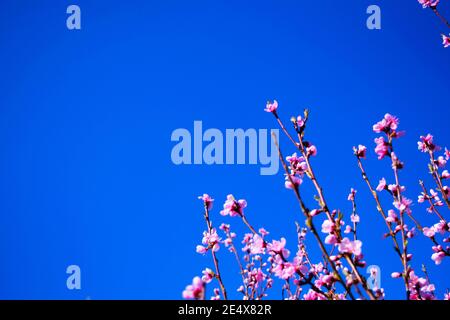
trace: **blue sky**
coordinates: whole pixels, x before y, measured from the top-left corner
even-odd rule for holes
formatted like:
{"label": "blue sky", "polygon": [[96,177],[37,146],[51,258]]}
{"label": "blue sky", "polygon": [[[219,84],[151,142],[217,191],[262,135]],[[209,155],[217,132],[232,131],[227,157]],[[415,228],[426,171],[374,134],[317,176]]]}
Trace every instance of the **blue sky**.
{"label": "blue sky", "polygon": [[[442,48],[439,33],[446,31],[430,10],[423,10],[416,1],[397,3],[390,1],[297,1],[178,0],[156,1],[3,1],[0,5],[0,256],[0,298],[39,299],[179,299],[184,286],[206,266],[212,266],[210,259],[194,253],[203,231],[202,206],[196,197],[205,192],[216,198],[213,223],[231,222],[241,236],[244,230],[238,221],[220,217],[218,211],[228,192],[248,201],[247,217],[256,227],[265,226],[275,239],[285,235],[292,252],[295,248],[295,220],[302,221],[292,194],[283,188],[283,175],[261,176],[257,165],[209,166],[175,166],[171,160],[171,132],[178,128],[192,129],[194,120],[202,120],[204,128],[276,128],[273,118],[262,111],[268,99],[278,99],[281,116],[287,120],[307,107],[312,110],[308,134],[319,150],[313,164],[332,207],[349,212],[351,206],[346,199],[350,186],[358,189],[362,241],[367,263],[380,265],[387,298],[403,298],[401,281],[388,276],[401,268],[388,240],[381,240],[384,226],[359,175],[351,149],[354,144],[363,143],[371,148],[366,167],[374,182],[383,175],[391,179],[388,163],[375,160],[372,127],[387,111],[398,116],[407,135],[398,142],[397,153],[407,163],[400,180],[408,187],[406,195],[415,200],[419,191],[418,178],[426,178],[426,158],[415,149],[418,136],[431,131],[441,146],[450,146],[447,120],[450,115],[448,100],[449,49]],[[417,268],[424,261],[441,297],[448,286],[449,260],[437,268],[430,259],[431,247],[422,236],[411,244]],[[220,251],[225,283],[231,293],[237,285],[236,265],[224,249]],[[65,25],[67,6],[74,3],[82,8],[82,30],[69,32]],[[82,290],[67,291],[65,268],[74,263],[82,269]],[[382,30],[366,29],[366,7],[378,3],[382,12]],[[416,202],[413,214],[426,225],[435,221]],[[442,11],[450,17],[450,4],[442,2]],[[282,146],[285,154],[293,151],[284,139]],[[272,298],[280,298],[280,292],[273,291]]]}

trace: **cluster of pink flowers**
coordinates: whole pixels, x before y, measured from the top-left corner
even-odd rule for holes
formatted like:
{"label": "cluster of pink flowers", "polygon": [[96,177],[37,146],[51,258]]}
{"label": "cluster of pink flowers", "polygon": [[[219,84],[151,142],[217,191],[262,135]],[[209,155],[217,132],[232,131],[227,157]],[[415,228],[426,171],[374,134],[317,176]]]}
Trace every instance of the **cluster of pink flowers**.
{"label": "cluster of pink flowers", "polygon": [[205,282],[199,277],[194,277],[192,284],[188,285],[182,293],[183,298],[186,299],[202,299],[204,298],[205,288]]}
{"label": "cluster of pink flowers", "polygon": [[199,253],[204,254],[210,249],[211,249],[215,252],[219,250],[220,249],[220,245],[219,244],[221,239],[218,235],[216,230],[212,229],[211,231],[204,231],[203,235],[202,244],[204,245],[198,245],[195,250]]}
{"label": "cluster of pink flowers", "polygon": [[430,201],[430,207],[427,208],[427,211],[431,213],[433,212],[434,207],[437,207],[444,206],[443,202],[440,198],[438,192],[437,192],[432,189],[430,189],[430,195],[425,192],[421,192],[421,193],[418,197],[418,203],[423,203],[427,200],[428,201]]}
{"label": "cluster of pink flowers", "polygon": [[211,210],[213,205],[214,199],[213,199],[207,194],[203,194],[203,195],[198,197],[198,199],[202,200],[204,203],[204,204],[208,210]]}
{"label": "cluster of pink flowers", "polygon": [[[347,198],[351,205],[348,225],[344,219],[344,213],[330,208],[312,165],[311,158],[317,154],[317,148],[304,138],[309,113],[306,109],[303,116],[292,117],[291,121],[296,139],[290,133],[278,116],[278,102],[267,103],[265,111],[273,114],[281,128],[297,151],[284,159],[278,146],[278,152],[285,171],[285,187],[293,192],[300,206],[300,211],[305,219],[305,226],[297,225],[297,251],[292,256],[285,238],[270,239],[268,231],[263,228],[255,229],[244,214],[247,203],[244,199],[237,200],[232,194],[227,196],[220,214],[240,220],[248,230],[239,242],[237,233],[231,231],[230,224],[222,223],[218,229],[224,234],[220,236],[209,218],[214,200],[207,194],[199,197],[204,206],[204,216],[207,228],[203,233],[202,244],[197,246],[197,252],[204,255],[210,254],[214,267],[203,269],[201,278],[196,276],[183,292],[183,297],[187,299],[205,299],[206,286],[216,280],[219,287],[213,289],[211,299],[227,299],[227,292],[219,267],[217,252],[222,244],[233,256],[237,263],[236,274],[242,278],[242,283],[236,290],[245,300],[264,299],[276,280],[282,283],[282,299],[327,300],[360,299],[384,299],[384,290],[377,283],[370,285],[360,269],[367,265],[363,253],[363,243],[359,236],[358,226],[361,222],[356,203],[357,191],[351,188]],[[423,269],[425,277],[419,277],[411,264],[413,257],[409,247],[409,242],[421,235],[431,242],[431,259],[437,266],[450,255],[449,236],[450,225],[439,210],[450,207],[448,187],[444,183],[450,176],[445,167],[450,157],[450,153],[446,148],[442,156],[436,153],[443,149],[435,144],[431,135],[421,136],[417,146],[419,150],[429,155],[429,169],[436,187],[432,189],[426,189],[424,183],[420,181],[423,191],[418,197],[418,203],[428,202],[429,207],[424,210],[437,216],[437,222],[429,227],[422,227],[413,214],[412,200],[405,196],[406,188],[400,181],[400,173],[405,165],[394,151],[394,142],[405,133],[398,131],[399,119],[393,115],[387,114],[373,126],[373,131],[382,135],[375,139],[375,152],[379,160],[389,160],[393,178],[380,177],[377,187],[370,182],[363,161],[367,155],[367,149],[363,144],[353,148],[358,166],[375,202],[376,208],[387,227],[384,238],[391,238],[402,269],[391,273],[393,278],[402,279],[407,299],[416,300],[436,299],[435,286],[430,282],[427,271]],[[300,186],[305,179],[309,179],[316,193],[315,199],[318,205],[311,209],[306,206]],[[309,254],[305,242],[307,235],[314,237],[321,252],[322,260],[313,262]],[[385,196],[390,199],[391,207],[386,210],[379,199]],[[379,271],[373,267],[369,272],[374,279]],[[444,298],[450,298],[448,292]]]}
{"label": "cluster of pink flowers", "polygon": [[[450,225],[440,211],[447,206],[447,209],[450,205],[449,196],[449,188],[445,183],[450,176],[448,171],[445,168],[450,156],[449,152],[446,147],[442,155],[436,154],[443,149],[434,143],[432,134],[428,134],[425,136],[421,136],[418,142],[418,148],[421,152],[428,153],[430,162],[429,167],[430,173],[436,183],[436,190],[432,188],[427,189],[423,181],[419,181],[423,191],[418,197],[418,203],[429,203],[426,211],[437,216],[438,221],[433,225],[429,227],[423,227],[422,231],[425,236],[431,239],[432,243],[432,253],[431,258],[437,265],[441,264],[442,260],[446,257],[450,256],[450,246],[443,243],[450,243]],[[438,235],[442,240],[442,244],[439,242]]]}
{"label": "cluster of pink flowers", "polygon": [[[432,10],[434,13],[443,23],[445,25],[450,28],[450,23],[446,20],[438,10],[438,5],[440,2],[440,0],[418,0],[419,4],[421,4],[424,9],[428,8]],[[441,34],[443,47],[446,48],[450,46],[450,37],[444,34]]]}
{"label": "cluster of pink flowers", "polygon": [[418,1],[422,6],[424,8],[432,7],[436,7],[440,1],[441,0],[418,0]]}
{"label": "cluster of pink flowers", "polygon": [[414,271],[409,272],[408,289],[410,292],[410,300],[434,300],[435,296],[434,292],[435,290],[435,286],[429,283],[429,280],[423,277],[419,277],[415,275]]}
{"label": "cluster of pink flowers", "polygon": [[278,103],[275,99],[273,102],[267,102],[266,106],[265,111],[268,112],[276,113],[276,111],[278,107]]}
{"label": "cluster of pink flowers", "polygon": [[[408,250],[408,239],[415,237],[417,228],[432,241],[432,253],[431,258],[436,264],[440,264],[445,257],[450,256],[450,247],[443,248],[436,238],[437,233],[444,236],[449,229],[449,225],[437,209],[444,206],[444,201],[440,199],[439,193],[432,189],[428,192],[422,181],[420,181],[423,191],[418,197],[418,203],[428,201],[430,205],[426,210],[431,213],[435,213],[440,220],[431,227],[422,227],[414,217],[411,207],[413,201],[404,196],[406,187],[400,184],[399,171],[403,168],[403,164],[393,151],[393,145],[394,139],[399,137],[397,130],[399,124],[398,119],[387,114],[382,120],[373,126],[374,132],[379,133],[384,132],[386,137],[380,137],[375,140],[377,146],[375,150],[381,160],[386,156],[390,157],[394,176],[394,183],[389,184],[383,176],[375,190],[380,193],[384,191],[391,197],[393,206],[397,211],[389,209],[385,215],[377,194],[373,194],[379,211],[385,219],[389,231],[385,237],[392,237],[394,245],[403,266],[403,271],[392,273],[392,278],[400,278],[404,279],[408,299],[434,299],[434,286],[425,279],[416,276],[410,263],[413,256]],[[435,153],[442,149],[434,143],[432,134],[428,134],[425,136],[421,136],[418,142],[418,148],[421,152],[428,153],[430,158],[430,172],[433,177],[437,187],[448,208],[450,208],[448,200],[448,187],[443,184],[444,180],[448,178],[448,170],[439,172],[440,168],[444,168],[448,159],[448,153],[446,148],[444,155],[436,156]],[[415,226],[410,230],[405,222],[407,217]],[[365,173],[360,160],[357,154],[361,170]],[[449,242],[450,238],[446,237],[442,242]],[[369,181],[366,177],[366,181],[371,189]],[[397,240],[399,234],[401,239]]]}
{"label": "cluster of pink flowers", "polygon": [[230,194],[230,195],[227,196],[227,199],[223,206],[223,210],[219,213],[224,216],[228,215],[231,217],[238,216],[236,215],[241,216],[244,214],[243,210],[247,205],[246,201],[242,199],[238,200],[235,200],[234,196]]}
{"label": "cluster of pink flowers", "polygon": [[445,49],[446,48],[450,46],[450,37],[444,34],[441,34],[442,39],[442,43]]}
{"label": "cluster of pink flowers", "polygon": [[303,181],[303,177],[307,169],[307,165],[305,161],[305,158],[301,156],[297,156],[297,153],[295,153],[290,156],[286,157],[286,159],[289,163],[290,173],[286,174],[285,181],[285,187],[289,189],[293,189],[297,188],[301,185]]}

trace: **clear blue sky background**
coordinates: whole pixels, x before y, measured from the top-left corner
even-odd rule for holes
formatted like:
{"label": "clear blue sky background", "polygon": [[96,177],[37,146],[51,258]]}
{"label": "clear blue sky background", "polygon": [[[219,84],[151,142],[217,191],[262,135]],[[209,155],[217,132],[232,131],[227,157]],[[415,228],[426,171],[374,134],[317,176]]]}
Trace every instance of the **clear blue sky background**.
{"label": "clear blue sky background", "polygon": [[[9,1],[0,3],[0,298],[122,299],[179,299],[184,286],[206,266],[212,266],[209,258],[194,253],[203,231],[202,204],[195,198],[206,191],[216,199],[213,222],[231,221],[217,214],[228,192],[248,200],[247,216],[256,227],[265,226],[276,239],[285,234],[292,252],[296,246],[294,220],[303,222],[292,194],[283,188],[283,176],[259,176],[259,166],[174,166],[171,161],[171,132],[178,127],[192,130],[193,120],[202,120],[205,128],[275,128],[274,118],[262,111],[268,98],[280,101],[280,113],[286,120],[308,106],[313,114],[308,132],[320,151],[313,163],[332,207],[349,212],[351,206],[346,199],[350,186],[358,189],[363,247],[368,263],[380,265],[387,298],[403,298],[401,280],[390,279],[390,273],[401,268],[388,240],[381,240],[385,228],[358,173],[351,149],[357,143],[367,144],[371,151],[366,166],[374,182],[384,175],[392,179],[388,163],[375,160],[371,127],[386,111],[399,116],[407,135],[399,141],[398,153],[407,163],[400,180],[408,186],[407,195],[416,201],[419,190],[417,179],[426,177],[426,157],[416,151],[417,136],[431,131],[442,145],[450,145],[448,121],[450,115],[448,99],[449,51],[442,48],[439,33],[446,31],[429,10],[422,10],[417,1],[268,1],[206,0],[184,1],[83,1]],[[437,268],[430,259],[431,248],[423,236],[411,243],[416,268],[426,262],[432,281],[439,285],[439,296],[449,285],[449,260]],[[225,283],[232,293],[237,286],[237,266],[224,249],[220,251]],[[82,31],[68,31],[65,25],[67,5],[77,3],[82,9]],[[82,269],[82,291],[66,290],[66,266],[77,263]],[[366,7],[377,3],[382,9],[382,30],[372,32],[366,28]],[[414,204],[414,215],[426,225],[432,222],[424,207]],[[443,0],[441,10],[450,17],[450,4]],[[232,221],[241,236],[244,230],[238,220]],[[279,291],[273,291],[272,298],[282,297]],[[284,140],[284,152],[292,151]]]}

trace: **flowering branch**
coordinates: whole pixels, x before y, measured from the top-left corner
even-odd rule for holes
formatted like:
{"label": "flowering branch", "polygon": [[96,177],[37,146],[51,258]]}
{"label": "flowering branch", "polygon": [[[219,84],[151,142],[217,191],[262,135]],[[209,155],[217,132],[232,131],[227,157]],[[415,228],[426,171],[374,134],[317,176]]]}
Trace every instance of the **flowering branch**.
{"label": "flowering branch", "polygon": [[430,7],[435,14],[441,21],[442,22],[448,27],[450,28],[450,24],[440,13],[437,8],[437,5],[433,7]]}
{"label": "flowering branch", "polygon": [[[440,1],[441,0],[419,0],[417,1],[421,4],[424,9],[426,8],[430,8],[443,24],[450,28],[450,24],[447,19],[443,17],[443,15],[439,12],[438,8],[437,8]],[[441,34],[443,47],[447,47],[450,46],[450,37],[444,34]]]}
{"label": "flowering branch", "polygon": [[[328,300],[343,299],[384,299],[384,291],[375,279],[379,271],[376,267],[370,269],[371,287],[358,269],[367,265],[363,260],[361,236],[357,230],[360,219],[357,211],[356,196],[357,191],[352,188],[347,199],[352,202],[351,225],[345,223],[343,214],[338,210],[330,210],[311,163],[311,158],[317,155],[317,148],[305,139],[305,128],[310,114],[306,109],[303,116],[290,119],[297,136],[291,135],[277,114],[278,102],[266,104],[266,111],[272,113],[282,130],[299,153],[284,158],[277,137],[273,135],[275,145],[285,174],[285,187],[293,191],[305,220],[305,229],[297,223],[297,253],[290,259],[290,252],[286,247],[286,239],[267,241],[268,231],[254,228],[244,213],[247,201],[228,195],[220,214],[224,216],[239,217],[250,232],[245,234],[242,241],[244,255],[242,259],[234,242],[237,235],[230,230],[230,225],[222,224],[219,229],[225,233],[226,239],[222,240],[212,226],[210,211],[214,200],[205,193],[201,198],[204,204],[204,218],[208,229],[203,234],[202,245],[197,245],[197,252],[203,254],[211,251],[215,271],[205,268],[202,278],[196,276],[183,292],[183,297],[189,299],[205,299],[206,285],[216,278],[220,288],[214,288],[212,299],[228,298],[222,279],[216,253],[222,243],[233,254],[238,266],[242,284],[237,290],[245,300],[264,299],[276,279],[282,280],[282,299]],[[424,266],[422,271],[426,277],[418,277],[411,265],[412,255],[409,251],[409,241],[415,237],[417,228],[422,234],[431,240],[433,253],[431,258],[438,266],[444,258],[450,256],[450,247],[439,243],[438,234],[444,236],[443,243],[450,243],[450,224],[441,212],[448,204],[449,188],[443,184],[450,176],[447,170],[440,171],[450,158],[450,153],[446,148],[444,155],[439,156],[435,153],[441,149],[434,144],[432,135],[422,136],[418,144],[419,150],[428,153],[430,160],[430,172],[438,191],[426,189],[424,182],[420,181],[422,192],[418,198],[419,204],[427,201],[430,206],[427,211],[435,214],[440,220],[430,227],[422,227],[412,213],[410,200],[405,196],[405,188],[400,181],[400,172],[405,166],[394,151],[394,141],[404,134],[397,130],[399,122],[396,117],[386,113],[383,119],[373,126],[374,132],[385,134],[375,139],[375,152],[380,160],[386,157],[390,159],[394,183],[390,184],[383,177],[376,188],[371,184],[361,160],[366,158],[367,147],[361,145],[353,148],[361,174],[389,231],[385,236],[392,238],[395,251],[401,262],[403,271],[390,274],[394,278],[403,278],[406,296],[410,300],[422,300],[435,299],[435,289]],[[302,196],[301,187],[305,176],[310,179],[317,195],[313,198],[319,203],[317,208],[309,209]],[[307,233],[312,233],[322,254],[323,262],[312,263],[304,242]],[[386,211],[381,204],[379,193],[384,192],[392,199],[393,208]],[[323,213],[324,218],[320,231],[326,235],[323,240],[317,225],[318,216]],[[408,217],[416,226],[409,229],[406,223]],[[352,241],[343,234],[353,234]],[[449,299],[450,295],[447,291],[443,298]],[[332,245],[331,250],[327,250],[327,245]]]}
{"label": "flowering branch", "polygon": [[[275,100],[273,104],[267,103],[266,111],[271,112],[275,117],[282,130],[301,153],[303,158],[297,158],[296,153],[295,156],[288,157],[288,160],[296,166],[300,165],[300,167],[294,167],[293,173],[290,173],[287,167],[284,163],[284,159],[281,155],[280,149],[278,145],[279,155],[287,176],[289,180],[288,187],[295,190],[298,200],[302,203],[298,188],[302,181],[301,179],[295,176],[296,171],[301,175],[306,174],[313,184],[318,194],[321,211],[326,213],[328,219],[334,226],[338,225],[334,217],[330,211],[324,196],[323,189],[319,184],[310,162],[309,157],[317,155],[317,150],[315,146],[303,139],[306,126],[309,116],[309,111],[305,110],[303,119],[300,115],[297,119],[293,118],[291,120],[297,133],[299,143],[297,143],[288,132],[282,122],[279,118],[277,112],[278,103]],[[371,299],[375,299],[375,297],[368,287],[365,279],[359,272],[355,263],[346,251],[342,255],[351,267],[353,272],[357,279]],[[340,243],[343,239],[340,233],[340,228],[336,228],[336,243]],[[315,235],[320,247],[321,245],[320,236]],[[334,262],[328,259],[333,269],[335,269]],[[344,282],[338,275],[339,282]],[[312,216],[309,222],[312,223]]]}
{"label": "flowering branch", "polygon": [[300,180],[296,180],[294,176],[290,173],[288,168],[285,162],[279,146],[277,140],[276,142],[276,137],[273,137],[275,143],[278,150],[279,157],[285,172],[287,176],[288,182],[287,186],[293,190],[299,203],[301,211],[302,211],[306,218],[306,224],[309,229],[313,234],[317,241],[321,251],[323,255],[332,268],[337,279],[341,283],[345,289],[348,295],[353,299],[355,299],[350,289],[343,280],[335,265],[334,261],[330,257],[322,241],[312,220],[312,216],[309,209],[308,209],[303,201],[299,191]]}
{"label": "flowering branch", "polygon": [[[241,259],[233,242],[233,240],[236,236],[236,234],[230,231],[230,225],[224,224],[222,224],[219,228],[223,231],[224,231],[227,237],[225,241],[224,242],[225,246],[229,246],[229,251],[232,252],[235,257],[237,263],[239,267],[243,283],[245,284],[245,271],[242,264]],[[247,300],[248,298],[248,288],[246,285],[243,292],[246,299]]]}
{"label": "flowering branch", "polygon": [[[433,143],[433,135],[429,134],[428,135],[420,137],[420,141],[418,143],[418,148],[421,152],[428,153],[430,160],[428,167],[429,171],[435,182],[448,208],[450,209],[450,200],[448,199],[450,191],[448,187],[443,185],[443,180],[448,179],[450,175],[446,169],[441,173],[439,173],[439,167],[443,168],[446,164],[450,157],[450,152],[445,148],[445,156],[441,156],[435,157],[435,152],[441,150],[441,148]],[[438,200],[437,203],[440,207],[441,204]]]}
{"label": "flowering branch", "polygon": [[[225,287],[223,283],[219,268],[219,263],[215,253],[214,244],[211,252],[216,272],[215,275],[219,283],[220,288],[224,299],[227,300],[227,295]],[[212,224],[209,218],[209,206],[207,202],[205,202],[205,207],[204,205],[205,211],[205,219],[208,227],[208,231],[210,235],[216,233],[214,229],[212,228]]]}
{"label": "flowering branch", "polygon": [[[429,202],[430,206],[427,210],[430,212],[434,212],[439,218],[439,219],[443,221],[447,224],[447,222],[445,219],[440,213],[436,207],[437,206],[442,206],[442,202],[438,197],[436,193],[431,189],[431,191],[433,191],[432,196],[429,195],[423,181],[421,180],[420,179],[419,183],[422,188],[423,192],[419,197],[419,198],[418,202],[421,203],[425,201],[426,200]],[[433,200],[435,200],[435,203],[433,203]]]}

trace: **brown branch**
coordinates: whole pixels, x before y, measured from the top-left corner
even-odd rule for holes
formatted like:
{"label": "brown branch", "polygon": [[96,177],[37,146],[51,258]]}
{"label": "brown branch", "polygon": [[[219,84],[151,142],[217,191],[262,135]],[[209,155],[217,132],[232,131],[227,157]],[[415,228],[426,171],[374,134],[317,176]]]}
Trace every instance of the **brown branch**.
{"label": "brown branch", "polygon": [[[225,287],[223,283],[219,268],[219,262],[213,248],[210,248],[212,255],[213,261],[215,268],[216,272],[215,273],[216,279],[218,280],[220,288],[221,289],[224,300],[227,300],[227,295]],[[208,205],[205,203],[204,207],[205,209],[205,213],[204,215],[206,222],[209,234],[211,234],[212,230],[212,224],[210,220],[209,215]]]}
{"label": "brown branch", "polygon": [[307,220],[307,225],[308,229],[312,232],[318,243],[319,247],[321,250],[323,255],[331,266],[333,270],[335,275],[338,279],[338,280],[342,285],[345,289],[348,295],[354,300],[355,298],[352,293],[350,288],[346,284],[342,278],[336,267],[335,263],[331,259],[312,221],[312,218],[309,213],[309,210],[304,203],[300,195],[298,188],[296,188],[283,157],[281,150],[275,136],[273,136],[274,141],[278,150],[279,158],[290,182],[294,188],[293,189],[301,209]]}
{"label": "brown branch", "polygon": [[437,7],[431,7],[432,10],[435,14],[441,21],[443,23],[448,27],[450,28],[450,24],[440,13],[437,9]]}
{"label": "brown branch", "polygon": [[[361,171],[363,179],[366,183],[377,205],[377,209],[382,216],[384,220],[389,231],[389,234],[392,239],[395,248],[395,252],[398,254],[404,268],[404,270],[407,270],[404,259],[403,260],[403,255],[400,249],[400,246],[397,240],[396,235],[392,229],[391,225],[386,219],[387,217],[384,211],[376,191],[372,186],[365,170],[363,166],[360,158],[357,156],[358,165]],[[405,285],[405,289],[408,291],[407,282]],[[406,275],[405,273],[404,278],[405,280]],[[408,297],[409,299],[409,294]]]}

